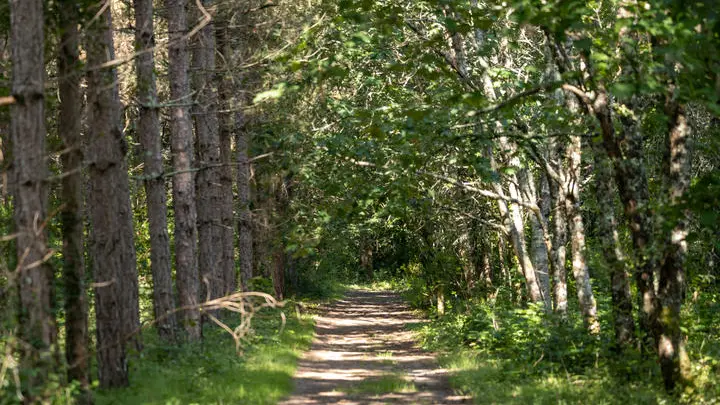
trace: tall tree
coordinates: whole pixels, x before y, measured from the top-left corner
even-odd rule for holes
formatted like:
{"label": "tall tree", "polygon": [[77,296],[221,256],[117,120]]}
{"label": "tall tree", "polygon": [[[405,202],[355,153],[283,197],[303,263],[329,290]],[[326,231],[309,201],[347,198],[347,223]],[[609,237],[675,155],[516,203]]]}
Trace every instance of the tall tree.
{"label": "tall tree", "polygon": [[219,69],[220,73],[216,76],[220,105],[222,110],[219,114],[220,126],[219,131],[220,161],[222,165],[219,169],[220,181],[220,196],[221,200],[220,213],[220,228],[222,244],[221,252],[222,256],[223,294],[226,295],[236,291],[238,278],[235,273],[234,244],[235,240],[234,224],[232,152],[231,146],[233,134],[238,128],[234,123],[236,106],[232,95],[239,90],[237,80],[233,75],[232,63],[234,59],[233,52],[228,36],[227,21],[221,26],[217,27],[216,34],[216,40],[218,51],[222,57]]}
{"label": "tall tree", "polygon": [[602,146],[594,143],[594,167],[595,193],[598,204],[601,210],[598,220],[598,231],[601,250],[610,272],[612,309],[614,321],[615,341],[619,347],[626,347],[634,340],[635,326],[630,286],[625,263],[625,258],[621,248],[615,215],[615,204],[614,200],[616,195],[612,180],[612,166]]}
{"label": "tall tree", "polygon": [[79,11],[75,0],[62,0],[59,5],[59,17],[58,22],[60,45],[58,56],[59,95],[60,99],[58,123],[58,132],[64,146],[61,159],[64,176],[62,180],[62,194],[63,208],[61,213],[63,244],[63,280],[66,324],[65,322],[66,343],[65,353],[68,366],[68,379],[78,381],[84,390],[89,389],[89,360],[88,307],[85,281],[86,277],[84,257],[84,197],[83,150],[81,130],[82,120],[82,95],[81,88],[82,68],[79,57]]}
{"label": "tall tree", "polygon": [[199,300],[199,278],[197,256],[197,236],[195,190],[195,175],[193,171],[194,152],[192,126],[189,107],[191,100],[189,77],[189,63],[187,13],[188,0],[165,0],[169,34],[169,70],[170,96],[173,101],[171,109],[171,147],[174,173],[172,178],[173,196],[176,279],[179,306],[184,309],[180,312],[183,327],[189,340],[196,340],[200,338],[200,322],[199,311],[195,307]]}
{"label": "tall tree", "polygon": [[[198,252],[200,275],[205,291],[202,297],[213,299],[222,296],[224,279],[223,272],[224,249],[221,227],[221,219],[220,158],[220,146],[218,112],[218,95],[214,78],[216,66],[215,58],[216,46],[214,23],[210,20],[197,34],[193,39],[193,48],[191,66],[193,73],[193,86],[196,92],[193,114],[197,144],[197,160],[198,170],[196,185],[198,244]],[[203,0],[197,4],[202,8],[197,11],[205,16],[213,0]]]}
{"label": "tall tree", "polygon": [[15,224],[17,235],[16,245],[18,265],[16,274],[20,299],[20,337],[24,343],[20,347],[21,368],[23,375],[23,392],[27,397],[27,401],[32,402],[47,379],[48,373],[53,370],[53,356],[51,351],[56,339],[56,330],[52,300],[53,276],[52,269],[47,262],[50,252],[47,245],[47,195],[46,132],[44,111],[45,71],[44,48],[44,23],[43,2],[39,0],[12,0],[10,4],[12,56],[13,69],[12,90],[15,101],[11,113],[11,132],[13,149],[14,205]]}
{"label": "tall tree", "polygon": [[171,260],[167,222],[167,202],[164,173],[163,159],[156,85],[154,55],[154,35],[153,0],[135,0],[135,35],[136,47],[140,52],[136,60],[138,95],[140,105],[137,131],[143,147],[145,182],[148,215],[150,224],[151,269],[153,282],[153,301],[155,318],[159,335],[166,340],[173,340],[176,326],[174,311],[175,307],[172,286],[172,277]]}
{"label": "tall tree", "polygon": [[[689,359],[685,350],[681,324],[681,306],[684,299],[686,283],[685,277],[685,262],[687,251],[688,218],[686,211],[673,213],[677,217],[669,219],[673,225],[666,239],[660,271],[659,289],[658,293],[662,331],[657,342],[661,368],[666,389],[672,391],[678,383],[684,384],[690,379]],[[666,145],[665,180],[671,207],[678,211],[683,198],[689,189],[691,177],[690,168],[691,161],[690,152],[690,143],[691,129],[685,108],[671,91],[665,108],[669,124]]]}
{"label": "tall tree", "polygon": [[239,108],[235,115],[236,145],[236,158],[238,167],[237,178],[238,208],[239,212],[237,225],[238,233],[238,246],[240,274],[240,284],[243,289],[248,289],[250,279],[253,277],[253,231],[251,205],[251,175],[249,154],[250,134],[246,127],[246,118],[243,112]]}
{"label": "tall tree", "polygon": [[[601,330],[597,317],[597,306],[591,285],[590,276],[586,255],[585,227],[580,206],[581,160],[582,153],[581,138],[577,135],[572,135],[567,148],[568,174],[565,185],[566,196],[565,201],[565,208],[569,222],[572,259],[572,269],[575,280],[577,295],[580,308],[586,326],[591,333],[597,333]],[[573,95],[568,95],[567,99],[574,99]]]}
{"label": "tall tree", "polygon": [[126,353],[126,342],[139,328],[138,284],[133,233],[133,223],[126,158],[127,146],[121,126],[121,112],[116,69],[104,67],[114,56],[111,7],[106,7],[90,29],[93,34],[89,36],[86,45],[88,69],[88,130],[87,155],[90,184],[88,199],[92,227],[91,242],[95,288],[95,302],[99,380],[102,387],[115,387],[128,385]]}

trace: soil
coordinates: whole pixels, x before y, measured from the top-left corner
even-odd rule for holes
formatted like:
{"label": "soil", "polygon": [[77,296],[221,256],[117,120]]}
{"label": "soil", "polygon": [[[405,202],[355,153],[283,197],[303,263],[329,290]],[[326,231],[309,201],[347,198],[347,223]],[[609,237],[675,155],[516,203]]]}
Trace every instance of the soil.
{"label": "soil", "polygon": [[348,405],[403,404],[457,404],[472,403],[468,397],[455,394],[449,386],[447,371],[439,367],[434,354],[423,350],[419,347],[409,326],[423,322],[422,318],[408,307],[397,293],[386,291],[350,290],[344,298],[329,305],[316,319],[316,336],[311,348],[301,360],[294,381],[296,390],[281,405],[337,404]]}

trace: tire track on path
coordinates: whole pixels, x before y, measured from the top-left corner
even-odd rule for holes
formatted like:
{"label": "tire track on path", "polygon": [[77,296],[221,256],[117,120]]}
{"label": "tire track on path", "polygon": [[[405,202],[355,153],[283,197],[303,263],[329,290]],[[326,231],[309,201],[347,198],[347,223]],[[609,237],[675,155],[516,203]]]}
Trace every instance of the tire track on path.
{"label": "tire track on path", "polygon": [[295,387],[293,394],[279,405],[339,404],[344,405],[410,404],[456,404],[471,403],[471,399],[453,393],[449,385],[446,370],[439,368],[434,355],[419,348],[411,330],[407,330],[407,325],[422,322],[418,315],[408,307],[397,293],[389,291],[350,290],[344,298],[329,305],[316,319],[316,335],[310,350],[301,359],[294,381]]}

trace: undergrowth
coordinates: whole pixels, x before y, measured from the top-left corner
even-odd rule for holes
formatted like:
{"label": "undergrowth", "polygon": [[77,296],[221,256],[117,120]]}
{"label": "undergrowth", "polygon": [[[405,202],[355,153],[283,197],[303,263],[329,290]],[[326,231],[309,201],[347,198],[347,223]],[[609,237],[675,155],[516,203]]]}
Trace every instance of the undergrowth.
{"label": "undergrowth", "polygon": [[233,339],[225,332],[216,327],[205,328],[203,342],[195,344],[175,345],[163,344],[150,336],[140,357],[131,362],[131,384],[128,388],[109,390],[98,390],[94,393],[95,405],[126,404],[273,404],[291,392],[293,376],[301,353],[309,347],[313,334],[313,322],[308,315],[298,315],[292,310],[286,310],[287,322],[282,332],[278,310],[265,310],[253,319],[253,333],[243,345],[240,353],[236,352]]}
{"label": "undergrowth", "polygon": [[[719,337],[720,329],[710,334],[708,328],[717,327],[717,322],[707,313],[718,307],[717,297],[706,297],[705,301],[686,305],[686,327],[693,332],[687,346],[693,361],[695,376],[694,384],[675,397],[664,392],[658,366],[653,355],[644,356],[633,348],[620,352],[614,347],[608,302],[599,302],[599,312],[605,328],[599,336],[588,335],[576,310],[569,308],[569,317],[563,320],[545,314],[542,308],[530,306],[519,309],[500,289],[492,300],[454,300],[449,312],[442,316],[435,315],[431,322],[414,326],[424,348],[442,353],[440,363],[452,371],[451,382],[458,391],[472,395],[478,404],[618,404],[672,404],[677,403],[720,404],[720,368],[718,361],[719,342],[708,337]],[[403,290],[408,301],[417,303],[422,301],[412,282],[395,283],[395,287]],[[692,340],[692,336],[704,336],[701,342]],[[702,334],[693,329],[704,329]]]}

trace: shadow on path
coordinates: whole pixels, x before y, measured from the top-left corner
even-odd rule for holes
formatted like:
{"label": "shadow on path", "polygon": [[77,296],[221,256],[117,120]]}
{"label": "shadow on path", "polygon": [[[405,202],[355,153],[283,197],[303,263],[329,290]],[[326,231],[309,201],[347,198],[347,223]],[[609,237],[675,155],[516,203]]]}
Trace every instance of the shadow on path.
{"label": "shadow on path", "polygon": [[301,360],[294,380],[295,390],[291,397],[279,404],[285,405],[334,404],[350,405],[399,404],[452,404],[471,403],[470,399],[464,396],[455,395],[449,387],[445,370],[438,368],[434,355],[418,348],[411,332],[406,329],[406,325],[422,322],[396,293],[383,291],[350,290],[345,297],[328,306],[323,314],[317,316],[316,336],[311,348]]}

